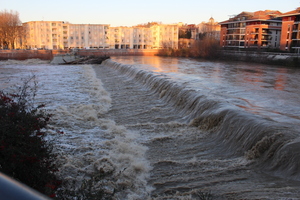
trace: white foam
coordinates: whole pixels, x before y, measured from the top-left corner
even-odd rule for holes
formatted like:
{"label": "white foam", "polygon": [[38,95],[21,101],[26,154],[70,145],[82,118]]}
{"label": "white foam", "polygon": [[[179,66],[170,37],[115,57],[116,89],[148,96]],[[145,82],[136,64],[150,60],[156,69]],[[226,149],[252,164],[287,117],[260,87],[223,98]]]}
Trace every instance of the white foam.
{"label": "white foam", "polygon": [[[59,174],[63,180],[76,181],[76,187],[80,187],[83,182],[95,176],[100,173],[113,173],[109,179],[113,178],[116,182],[106,182],[105,187],[114,188],[117,192],[116,196],[122,197],[126,196],[126,199],[137,199],[142,198],[148,195],[153,188],[147,187],[147,181],[151,167],[145,158],[145,154],[148,149],[135,140],[140,137],[139,133],[134,133],[129,131],[123,126],[119,126],[112,120],[102,117],[111,108],[111,100],[110,95],[102,86],[102,82],[96,78],[95,74],[91,66],[82,66],[86,84],[81,85],[81,89],[88,95],[86,104],[74,102],[56,107],[49,132],[52,137],[56,139],[57,151],[60,155],[59,162],[60,169]],[[53,129],[57,129],[62,130],[66,134],[57,135]],[[99,183],[93,186],[94,190],[100,189],[104,185]]]}

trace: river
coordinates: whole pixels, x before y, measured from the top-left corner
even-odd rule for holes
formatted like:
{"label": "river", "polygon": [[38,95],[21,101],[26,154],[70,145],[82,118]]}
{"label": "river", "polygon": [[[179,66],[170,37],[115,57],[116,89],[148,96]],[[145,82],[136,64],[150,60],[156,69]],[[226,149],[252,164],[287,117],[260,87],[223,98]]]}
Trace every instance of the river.
{"label": "river", "polygon": [[[299,141],[300,93],[298,81],[300,69],[236,62],[213,62],[184,58],[146,57],[127,57],[113,57],[100,65],[56,66],[43,61],[1,61],[0,66],[0,75],[1,89],[10,92],[22,84],[23,80],[34,74],[39,84],[37,102],[46,103],[46,109],[54,115],[47,131],[49,140],[54,140],[59,157],[60,176],[64,179],[77,182],[77,187],[84,180],[98,175],[104,172],[110,175],[94,184],[96,188],[104,188],[105,192],[114,195],[116,199],[200,199],[204,196],[210,196],[214,199],[300,199],[300,146]],[[58,130],[65,134],[57,134]]]}

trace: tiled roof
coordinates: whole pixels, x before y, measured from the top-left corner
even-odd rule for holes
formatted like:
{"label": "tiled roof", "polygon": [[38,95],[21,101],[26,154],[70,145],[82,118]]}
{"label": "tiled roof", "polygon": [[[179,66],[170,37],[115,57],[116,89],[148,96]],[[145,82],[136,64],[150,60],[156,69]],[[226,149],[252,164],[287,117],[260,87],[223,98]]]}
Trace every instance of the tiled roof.
{"label": "tiled roof", "polygon": [[242,22],[244,20],[259,20],[257,19],[264,20],[272,19],[276,17],[277,17],[282,14],[280,11],[268,10],[264,10],[266,11],[247,12],[244,11],[237,15],[225,21],[221,22],[222,23],[237,21],[240,21],[242,18]]}
{"label": "tiled roof", "polygon": [[295,15],[299,15],[300,13],[300,8],[299,6],[296,10],[290,11],[282,14],[281,16],[286,16]]}

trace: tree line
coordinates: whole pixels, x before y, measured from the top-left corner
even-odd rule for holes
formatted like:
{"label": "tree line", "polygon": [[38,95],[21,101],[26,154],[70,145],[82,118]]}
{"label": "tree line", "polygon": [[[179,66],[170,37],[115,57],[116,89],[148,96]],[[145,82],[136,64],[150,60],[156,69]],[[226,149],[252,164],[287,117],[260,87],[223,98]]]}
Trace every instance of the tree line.
{"label": "tree line", "polygon": [[24,36],[24,32],[23,30],[22,23],[19,17],[19,12],[10,10],[12,11],[3,10],[5,11],[0,11],[0,49],[15,49],[16,47],[17,42],[19,45],[22,44],[22,36]]}

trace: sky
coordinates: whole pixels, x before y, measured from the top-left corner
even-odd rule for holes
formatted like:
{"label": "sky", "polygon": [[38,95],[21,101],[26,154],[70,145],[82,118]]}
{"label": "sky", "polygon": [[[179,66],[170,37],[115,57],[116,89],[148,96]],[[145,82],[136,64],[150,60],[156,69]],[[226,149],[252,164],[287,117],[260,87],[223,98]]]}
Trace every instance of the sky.
{"label": "sky", "polygon": [[218,22],[225,21],[231,16],[236,15],[244,11],[252,12],[262,10],[277,10],[283,13],[294,10],[300,6],[300,0],[253,0],[249,1],[233,0],[144,0],[46,0],[0,0],[0,11],[9,10],[18,11],[21,22],[36,21],[66,21],[75,24],[108,24],[113,27],[120,26],[132,26],[149,22],[161,22],[165,24],[171,24],[181,22],[188,24],[198,24],[204,21],[208,21],[211,16]]}

